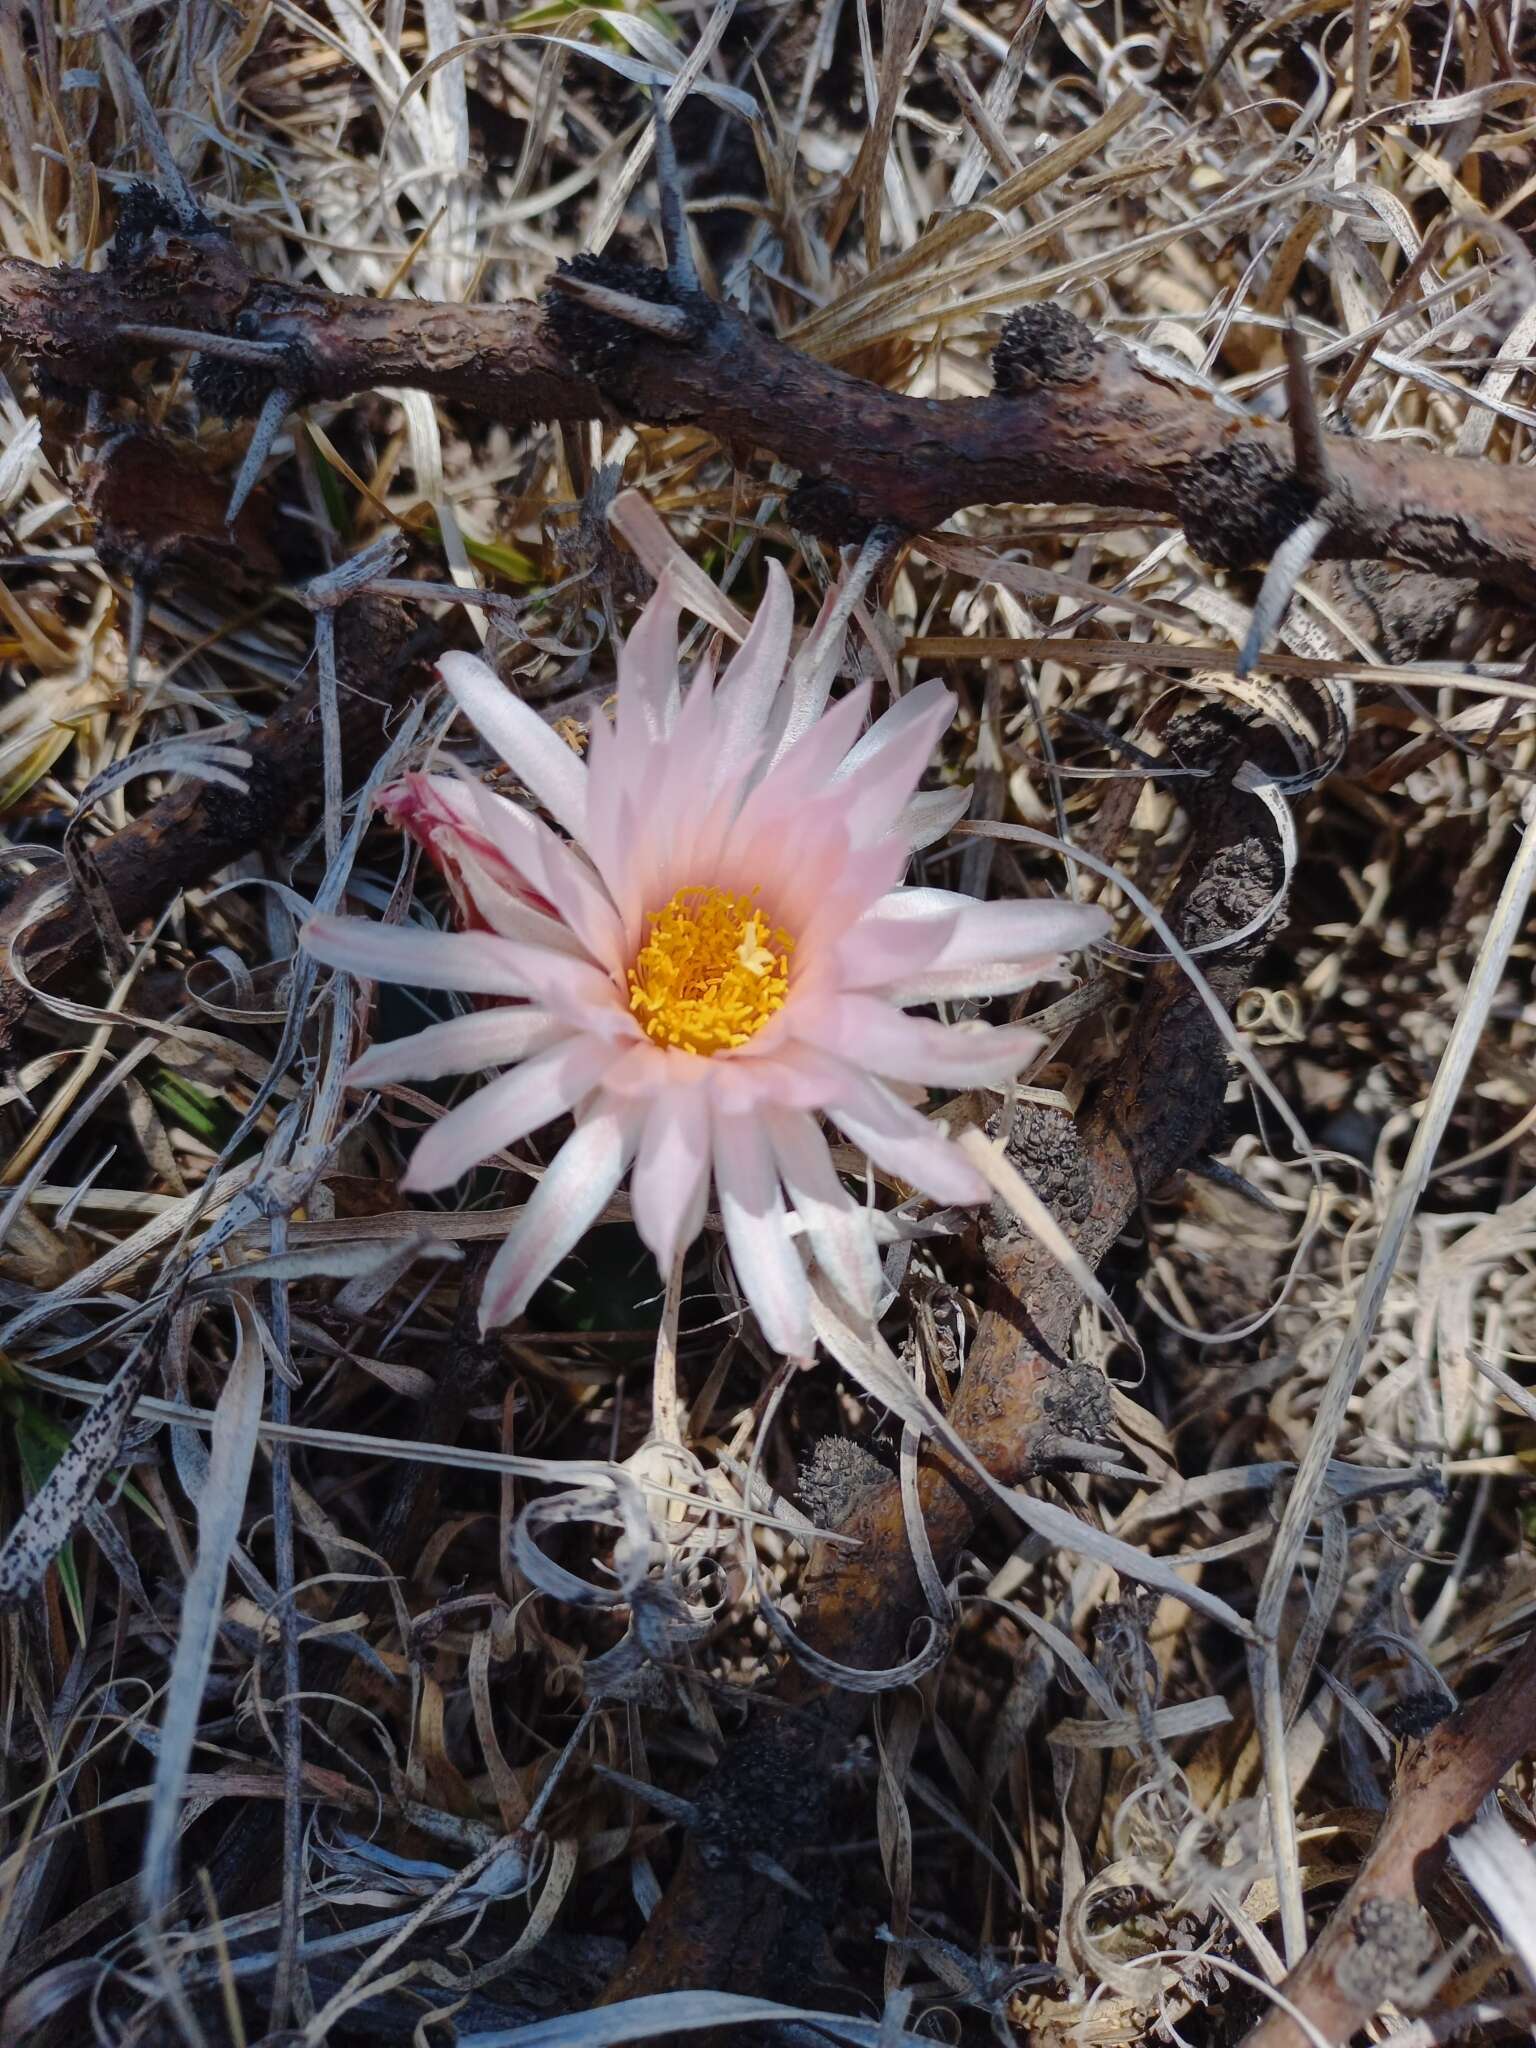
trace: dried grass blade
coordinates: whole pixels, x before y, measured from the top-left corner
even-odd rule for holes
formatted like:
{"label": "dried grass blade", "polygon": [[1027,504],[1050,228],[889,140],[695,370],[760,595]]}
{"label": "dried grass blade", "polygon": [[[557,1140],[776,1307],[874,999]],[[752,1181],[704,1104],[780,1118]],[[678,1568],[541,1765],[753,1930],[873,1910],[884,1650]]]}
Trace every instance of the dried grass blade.
{"label": "dried grass blade", "polygon": [[229,1559],[239,1533],[261,1416],[264,1387],[262,1347],[250,1303],[237,1296],[234,1301],[238,1333],[236,1353],[216,1408],[207,1476],[198,1505],[199,1549],[181,1608],[176,1652],[167,1689],[140,1889],[144,1910],[151,1921],[159,1920],[175,1888],[175,1845],[185,1781],[212,1656]]}
{"label": "dried grass blade", "polygon": [[619,2044],[663,2038],[672,2033],[689,2033],[719,2026],[808,2026],[829,2037],[856,2044],[856,2048],[894,2048],[898,2042],[917,2048],[932,2048],[927,2036],[903,2029],[888,2029],[881,2023],[710,1990],[658,1993],[527,2025],[462,2036],[459,2048],[619,2048]]}

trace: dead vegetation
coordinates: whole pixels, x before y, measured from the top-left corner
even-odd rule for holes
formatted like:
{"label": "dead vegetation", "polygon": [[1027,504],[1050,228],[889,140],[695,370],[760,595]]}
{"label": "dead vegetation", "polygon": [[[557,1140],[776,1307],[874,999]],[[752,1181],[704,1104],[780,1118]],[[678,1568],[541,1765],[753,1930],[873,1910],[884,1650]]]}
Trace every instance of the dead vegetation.
{"label": "dead vegetation", "polygon": [[[1185,1],[490,7],[347,0],[18,0],[0,11],[3,616],[3,1088],[0,2040],[605,2042],[772,2022],[776,2038],[1208,2042],[1500,2038],[1531,2026],[1535,1576],[1528,1553],[1536,1257],[1532,539],[1536,22],[1524,0]],[[431,679],[434,652],[475,645],[576,744],[612,690],[612,643],[664,559],[685,554],[719,588],[703,615],[728,631],[781,559],[807,626],[839,568],[865,579],[845,662],[889,692],[942,672],[963,704],[934,788],[974,783],[969,827],[921,857],[929,879],[985,895],[1079,888],[1114,907],[1118,932],[1083,984],[1039,993],[1050,1050],[1017,1099],[950,1102],[1000,1189],[991,1216],[941,1215],[886,1184],[888,1303],[878,1337],[829,1322],[818,1369],[786,1379],[743,1314],[720,1238],[707,1231],[667,1300],[619,1205],[518,1328],[482,1340],[473,1313],[483,1261],[548,1154],[533,1145],[430,1205],[398,1193],[401,1163],[449,1090],[349,1096],[340,1077],[360,1042],[414,1028],[435,1001],[320,974],[294,947],[312,906],[449,918],[438,881],[369,810],[384,781],[465,736]],[[650,83],[672,118],[689,240],[656,197]],[[893,1353],[954,1433],[925,1444],[877,1385]]]}

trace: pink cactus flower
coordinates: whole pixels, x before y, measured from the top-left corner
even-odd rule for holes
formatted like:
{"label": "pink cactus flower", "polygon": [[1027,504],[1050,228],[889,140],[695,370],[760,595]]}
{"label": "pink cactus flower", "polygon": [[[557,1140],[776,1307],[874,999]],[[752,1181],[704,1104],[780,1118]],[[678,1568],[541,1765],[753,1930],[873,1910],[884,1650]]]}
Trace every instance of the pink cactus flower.
{"label": "pink cactus flower", "polygon": [[409,777],[381,800],[443,865],[467,930],[444,933],[337,916],[312,919],[302,941],[320,961],[364,978],[508,999],[364,1052],[349,1079],[366,1087],[506,1068],[419,1140],[403,1185],[416,1192],[444,1190],[491,1156],[568,1113],[575,1124],[490,1267],[480,1313],[485,1329],[511,1320],[604,1210],[628,1172],[635,1225],[664,1274],[701,1229],[712,1183],[738,1281],[770,1346],[790,1357],[812,1352],[808,1254],[858,1314],[872,1312],[880,1279],[871,1219],[834,1171],[823,1118],[881,1167],[944,1204],[984,1203],[989,1186],[942,1129],[905,1100],[913,1089],[997,1087],[1011,1082],[1039,1051],[1038,1034],[1021,1026],[947,1025],[906,1011],[939,1000],[1010,995],[1055,972],[1063,954],[1100,938],[1108,921],[1099,909],[1047,899],[988,901],[901,883],[915,842],[932,836],[934,798],[913,796],[956,702],[937,681],[915,687],[865,731],[867,683],[829,705],[806,670],[788,670],[793,600],[776,564],[752,630],[718,683],[702,669],[684,692],[678,668],[678,600],[665,578],[620,653],[616,723],[595,717],[585,762],[476,657],[447,654],[439,672],[464,713],[559,828],[466,775]]}

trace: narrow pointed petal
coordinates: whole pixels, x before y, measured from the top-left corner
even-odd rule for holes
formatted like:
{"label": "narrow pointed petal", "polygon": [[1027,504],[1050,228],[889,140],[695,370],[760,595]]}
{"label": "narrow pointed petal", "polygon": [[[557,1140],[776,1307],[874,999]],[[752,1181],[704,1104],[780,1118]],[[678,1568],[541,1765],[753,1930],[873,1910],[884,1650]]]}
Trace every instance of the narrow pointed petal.
{"label": "narrow pointed petal", "polygon": [[1041,1034],[1026,1027],[977,1025],[953,1026],[908,1016],[887,1003],[867,995],[845,994],[818,1009],[800,1036],[882,1078],[916,1085],[959,1088],[996,1087],[1008,1084],[1037,1056],[1044,1042]]}
{"label": "narrow pointed petal", "polygon": [[638,750],[642,758],[638,771],[633,757],[622,754],[612,727],[600,710],[590,722],[588,748],[589,800],[583,846],[617,911],[627,944],[632,949],[636,941],[641,910],[642,880],[633,857],[636,834],[634,801],[629,790],[632,778],[642,782],[653,750],[647,746]]}
{"label": "narrow pointed petal", "polygon": [[793,596],[786,573],[778,560],[769,560],[764,597],[748,635],[726,671],[717,693],[716,731],[717,758],[726,773],[744,770],[763,747],[769,716],[783,681],[790,648],[793,619]]}
{"label": "narrow pointed petal", "polygon": [[524,897],[511,894],[466,840],[455,851],[456,866],[474,908],[494,934],[521,949],[547,950],[574,957],[585,957],[585,951],[576,932],[569,925],[532,907]]}
{"label": "narrow pointed petal", "polygon": [[840,1184],[824,1137],[813,1116],[774,1109],[763,1118],[784,1188],[807,1233],[817,1263],[858,1315],[873,1316],[881,1283],[880,1259],[866,1212]]}
{"label": "narrow pointed petal", "polygon": [[861,1146],[873,1162],[934,1199],[944,1203],[977,1204],[989,1199],[990,1191],[984,1178],[930,1121],[842,1061],[845,1072],[844,1088],[829,1105],[828,1112],[853,1143]]}
{"label": "narrow pointed petal", "polygon": [[842,781],[862,770],[871,760],[893,747],[904,748],[915,728],[925,737],[917,758],[924,763],[934,744],[952,721],[959,702],[952,691],[938,679],[930,679],[907,692],[878,717],[850,750],[836,776]]}
{"label": "narrow pointed petal", "polygon": [[[1109,928],[1109,919],[1093,907],[1026,902],[977,904],[972,913],[1045,910],[1066,912],[1072,921],[974,916],[967,929],[953,933],[943,949],[925,968],[895,973],[886,984],[872,984],[885,999],[904,1007],[949,1000],[984,999],[1020,993],[1038,982],[1059,975],[1066,952],[1099,939]],[[1069,933],[1068,944],[1033,954],[1021,950],[1031,939],[1058,937]]]}
{"label": "narrow pointed petal", "polygon": [[981,902],[957,896],[950,900],[956,911],[956,922],[934,964],[941,968],[960,967],[972,962],[1066,954],[1098,941],[1111,927],[1107,913],[1098,907],[1051,898],[998,900]]}
{"label": "narrow pointed petal", "polygon": [[920,730],[909,735],[909,753],[896,745],[867,763],[857,775],[833,786],[844,796],[847,828],[854,846],[864,846],[898,833],[913,790],[929,758],[930,749],[918,750],[922,735]]}
{"label": "narrow pointed petal", "polygon": [[945,839],[968,811],[974,793],[970,786],[922,791],[910,797],[903,808],[895,829],[910,852],[918,852]]}
{"label": "narrow pointed petal", "polygon": [[536,1056],[492,1082],[439,1120],[418,1142],[402,1184],[407,1192],[437,1192],[449,1186],[490,1156],[566,1112],[593,1088],[615,1056],[614,1048],[590,1039],[576,1038]]}
{"label": "narrow pointed petal", "polygon": [[[836,773],[833,786],[844,802],[846,821],[853,845],[865,845],[894,831],[930,760],[937,740],[953,719],[957,699],[937,682],[919,686],[883,716],[853,751],[864,756],[850,772],[846,760]],[[880,744],[863,753],[867,741],[884,726],[888,729]]]}
{"label": "narrow pointed petal", "polygon": [[1012,959],[948,968],[932,968],[896,978],[879,987],[879,997],[903,1009],[944,1002],[980,1001],[1017,995],[1062,973],[1062,955],[1050,954],[1023,960]]}
{"label": "narrow pointed petal", "polygon": [[646,893],[660,902],[668,900],[678,882],[692,876],[693,851],[701,821],[709,814],[708,794],[722,786],[715,745],[714,710],[711,685],[705,675],[695,673],[664,749],[658,749],[659,773],[651,777],[641,799],[647,822],[639,843],[628,849],[628,856],[647,880]]}
{"label": "narrow pointed petal", "polygon": [[482,1333],[521,1316],[536,1290],[595,1223],[616,1190],[632,1155],[640,1120],[637,1111],[600,1102],[562,1146],[487,1272],[479,1311]]}
{"label": "narrow pointed petal", "polygon": [[696,1216],[702,1218],[711,1162],[709,1099],[704,1087],[663,1087],[649,1104],[630,1183],[635,1225],[663,1274],[667,1274],[676,1255],[697,1233]]}
{"label": "narrow pointed petal", "polygon": [[798,944],[808,971],[818,960],[829,957],[836,941],[850,933],[899,878],[909,858],[904,847],[892,836],[845,854],[832,885],[806,891],[810,901],[796,913],[799,924]]}
{"label": "narrow pointed petal", "polygon": [[801,1260],[787,1229],[787,1217],[772,1153],[760,1123],[754,1118],[717,1114],[714,1120],[714,1174],[726,1236],[736,1274],[769,1346],[786,1357],[809,1357],[813,1347],[809,1310],[809,1287]]}
{"label": "narrow pointed petal", "polygon": [[587,772],[581,760],[540,717],[509,690],[483,661],[466,653],[454,651],[441,656],[437,670],[461,709],[484,738],[571,837],[580,840],[585,822],[587,802]]}
{"label": "narrow pointed petal", "polygon": [[611,977],[586,959],[529,947],[519,953],[526,982],[525,992],[540,1006],[564,1018],[571,1029],[617,1043],[631,1043],[643,1034]]}
{"label": "narrow pointed petal", "polygon": [[930,969],[948,940],[949,924],[939,919],[905,918],[879,914],[878,909],[865,915],[836,942],[832,973],[836,985],[846,990],[881,989]]}
{"label": "narrow pointed petal", "polygon": [[301,930],[301,944],[323,964],[352,973],[360,979],[476,994],[525,997],[532,992],[516,951],[506,940],[484,933],[448,933],[416,927],[385,926],[371,919],[321,915],[309,920]]}
{"label": "narrow pointed petal", "polygon": [[602,883],[585,860],[530,812],[476,783],[469,784],[477,820],[510,867],[525,874],[534,889],[555,910],[591,957],[609,962],[622,944],[618,915]]}
{"label": "narrow pointed petal", "polygon": [[618,653],[618,735],[621,745],[633,745],[638,739],[664,740],[671,731],[679,709],[678,649],[680,602],[672,576],[663,572],[654,592]]}
{"label": "narrow pointed petal", "polygon": [[757,838],[772,821],[790,822],[797,807],[823,792],[867,713],[870,686],[863,682],[835,705],[807,732],[787,750],[746,800],[726,843],[725,858],[731,860],[737,847]]}
{"label": "narrow pointed petal", "polygon": [[785,687],[775,700],[767,734],[769,760],[775,760],[822,715],[839,665],[831,653],[830,635],[835,631],[840,642],[846,630],[846,613],[842,625],[835,623],[843,610],[848,572],[846,566],[827,590],[817,616],[787,672]]}
{"label": "narrow pointed petal", "polygon": [[839,945],[843,987],[872,990],[905,1004],[967,994],[984,995],[1017,992],[1054,971],[1061,955],[1100,939],[1110,926],[1106,914],[1098,908],[1051,899],[1022,899],[979,902],[958,892],[904,887],[880,902]]}
{"label": "narrow pointed petal", "polygon": [[407,1037],[373,1045],[353,1063],[346,1077],[349,1086],[370,1088],[394,1082],[426,1082],[511,1064],[543,1051],[568,1033],[568,1026],[541,1009],[520,1006],[467,1013],[430,1026]]}

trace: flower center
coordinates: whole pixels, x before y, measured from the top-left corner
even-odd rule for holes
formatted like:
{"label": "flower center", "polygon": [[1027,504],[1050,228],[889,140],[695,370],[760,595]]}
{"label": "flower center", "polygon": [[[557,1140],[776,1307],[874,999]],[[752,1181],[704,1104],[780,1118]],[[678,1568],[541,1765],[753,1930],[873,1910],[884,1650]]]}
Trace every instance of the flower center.
{"label": "flower center", "polygon": [[630,1007],[651,1040],[695,1054],[709,1055],[747,1043],[783,1005],[788,991],[788,957],[794,941],[770,925],[751,895],[732,895],[712,886],[679,888],[663,909],[648,914],[648,935],[628,975]]}

